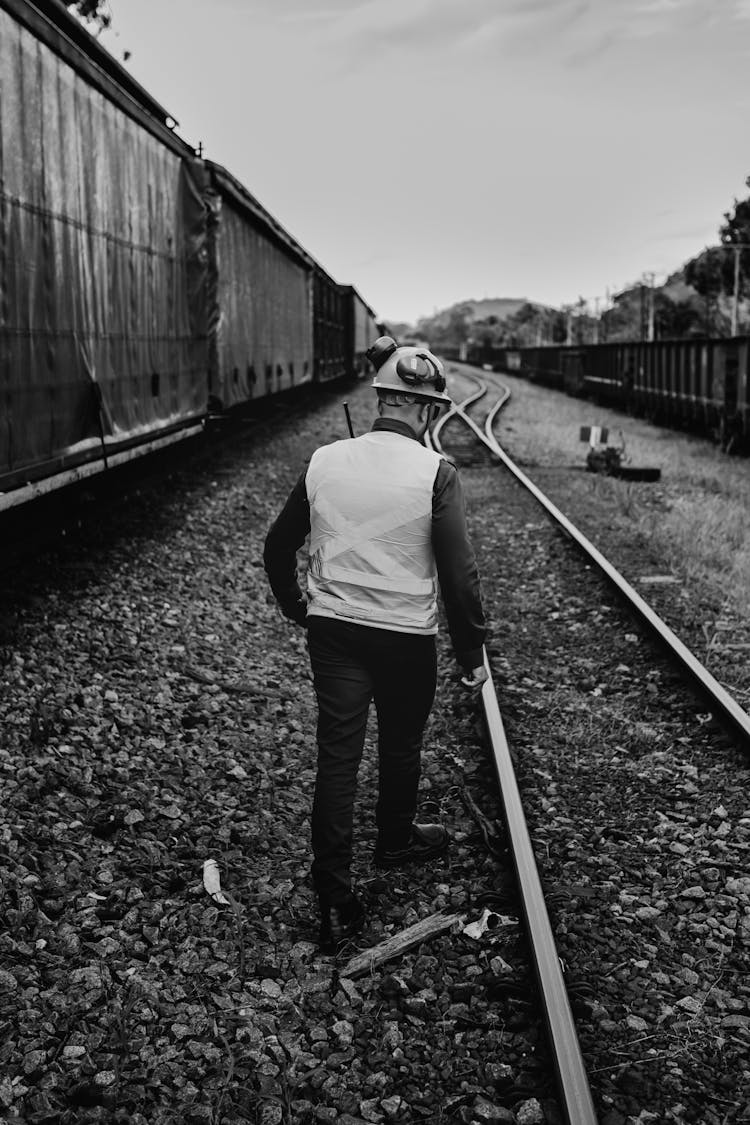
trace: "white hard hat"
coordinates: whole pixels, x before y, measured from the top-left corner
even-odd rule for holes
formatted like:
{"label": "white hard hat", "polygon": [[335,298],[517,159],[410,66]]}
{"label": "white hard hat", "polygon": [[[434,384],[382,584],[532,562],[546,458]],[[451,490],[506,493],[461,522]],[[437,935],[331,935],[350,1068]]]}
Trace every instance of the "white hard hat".
{"label": "white hard hat", "polygon": [[375,390],[392,391],[413,395],[416,400],[448,404],[452,401],[447,392],[442,362],[426,348],[408,345],[399,346],[391,337],[383,336],[378,338],[365,354],[377,371],[372,385]]}

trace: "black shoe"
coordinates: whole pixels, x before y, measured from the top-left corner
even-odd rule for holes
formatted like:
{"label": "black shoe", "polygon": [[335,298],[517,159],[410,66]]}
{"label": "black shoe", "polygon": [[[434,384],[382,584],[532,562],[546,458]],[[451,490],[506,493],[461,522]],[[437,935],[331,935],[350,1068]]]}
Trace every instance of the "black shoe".
{"label": "black shoe", "polygon": [[335,954],[340,947],[362,930],[365,919],[365,911],[361,902],[354,895],[351,900],[339,904],[329,905],[321,905],[321,923],[319,937],[320,950],[325,954]]}
{"label": "black shoe", "polygon": [[376,845],[374,860],[376,867],[396,867],[408,864],[417,864],[426,862],[444,853],[449,846],[449,834],[443,826],[430,824],[412,824],[411,835],[407,844],[400,848],[383,848],[380,844]]}

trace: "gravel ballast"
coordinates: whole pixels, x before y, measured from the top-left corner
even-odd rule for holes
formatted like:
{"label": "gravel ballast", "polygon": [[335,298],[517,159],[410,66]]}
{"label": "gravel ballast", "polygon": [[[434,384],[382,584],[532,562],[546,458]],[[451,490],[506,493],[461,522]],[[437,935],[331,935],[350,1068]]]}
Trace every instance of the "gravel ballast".
{"label": "gravel ballast", "polygon": [[[346,977],[347,952],[337,961],[317,955],[317,920],[308,871],[309,807],[314,776],[314,704],[303,633],[279,617],[260,563],[264,534],[312,449],[346,432],[339,396],[331,393],[304,415],[299,405],[207,446],[162,482],[133,489],[107,513],[100,508],[7,581],[2,601],[0,1025],[0,1121],[241,1122],[557,1122],[559,1118],[517,911],[505,866],[488,851],[472,807],[503,837],[477,702],[465,694],[442,632],[439,693],[425,744],[421,818],[444,820],[455,840],[447,858],[430,869],[381,875],[372,868],[374,739],[369,735],[359,790],[355,876],[368,903],[369,921],[360,946],[372,946],[439,912],[462,916],[454,928],[361,977]],[[461,470],[492,634],[488,647],[570,987],[597,1108],[605,1125],[639,1121],[733,1122],[749,1119],[747,942],[750,937],[748,764],[503,469],[481,463]],[[370,425],[372,392],[362,386],[347,393],[357,433]],[[214,858],[229,905],[213,902],[202,882],[203,863]],[[500,922],[477,939],[461,931],[480,915],[489,901]]]}

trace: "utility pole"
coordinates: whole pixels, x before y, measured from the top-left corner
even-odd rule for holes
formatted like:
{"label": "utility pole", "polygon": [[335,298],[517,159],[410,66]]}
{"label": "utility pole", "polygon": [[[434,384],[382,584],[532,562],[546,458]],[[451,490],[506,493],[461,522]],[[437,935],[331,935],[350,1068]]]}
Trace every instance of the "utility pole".
{"label": "utility pole", "polygon": [[647,335],[648,342],[654,341],[655,332],[655,300],[654,287],[655,275],[652,271],[643,275],[649,289],[648,304]]}
{"label": "utility pole", "polygon": [[586,309],[587,307],[584,298],[579,297],[577,306],[578,310],[578,314],[577,318],[578,324],[578,343],[581,344],[586,342],[586,321],[581,326],[581,317],[586,317]]}
{"label": "utility pole", "polygon": [[645,338],[645,302],[644,295],[645,287],[642,279],[639,285],[640,309],[640,338],[643,342]]}
{"label": "utility pole", "polygon": [[599,313],[600,297],[594,297],[594,315],[593,338],[594,345],[599,343]]}
{"label": "utility pole", "polygon": [[[602,316],[603,318],[612,312],[614,305],[609,287],[605,288],[604,308]],[[608,333],[611,317],[608,317],[608,319],[603,321],[602,328],[605,341],[608,339]]]}
{"label": "utility pole", "polygon": [[732,250],[734,254],[733,289],[732,311],[731,318],[731,336],[737,336],[739,329],[739,304],[740,276],[741,254],[742,250],[750,250],[750,243],[746,242],[731,242],[722,244],[722,248]]}

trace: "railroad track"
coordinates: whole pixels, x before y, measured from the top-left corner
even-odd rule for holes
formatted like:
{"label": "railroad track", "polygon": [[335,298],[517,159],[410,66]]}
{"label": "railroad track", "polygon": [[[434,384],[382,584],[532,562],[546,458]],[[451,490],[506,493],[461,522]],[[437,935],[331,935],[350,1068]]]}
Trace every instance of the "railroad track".
{"label": "railroad track", "polygon": [[[9,1092],[21,1117],[50,1111],[36,1084],[64,1121],[101,1120],[108,1106],[131,1106],[153,1122],[188,1119],[188,1098],[206,1116],[307,1125],[319,1119],[473,1124],[504,1112],[526,1122],[559,1121],[561,1112],[509,862],[475,701],[458,686],[444,630],[438,638],[444,668],[424,756],[422,815],[449,823],[454,843],[442,863],[383,876],[371,867],[377,765],[373,738],[363,761],[356,869],[371,918],[360,942],[334,962],[317,954],[305,816],[309,807],[314,704],[301,633],[278,616],[259,563],[265,530],[313,447],[346,433],[340,402],[229,438],[170,476],[169,487],[142,489],[9,577],[0,600],[0,714],[6,733],[0,770],[10,796],[0,812],[0,882],[9,889],[3,964],[25,988],[0,997],[8,1072],[23,1077]],[[578,597],[578,560],[508,477],[504,488],[492,453],[457,416],[448,428],[457,460],[476,459],[464,482],[492,631],[488,654],[502,690],[503,717],[524,791],[527,814],[565,966],[565,977],[598,1113],[617,1108],[617,1125],[649,1108],[660,1120],[720,1122],[728,1097],[744,1105],[746,941],[742,899],[750,833],[743,820],[749,781],[703,726],[670,773],[662,748],[685,731],[680,700],[664,723],[664,741],[655,729],[664,700],[647,694],[637,641],[616,630],[595,656],[605,677],[626,661],[619,696],[580,686],[582,661],[556,662],[560,644],[608,621]],[[597,740],[615,734],[592,774],[588,753],[553,728],[560,714],[576,736],[581,715]],[[43,988],[55,1013],[73,1013],[83,1032],[69,1043],[67,1018],[40,1038],[33,987]],[[237,908],[214,905],[200,884],[200,864],[213,857]],[[349,393],[356,433],[372,424],[372,391],[365,385]],[[441,929],[449,914],[475,925],[489,902],[492,923],[479,938],[459,926]],[[175,998],[157,1011],[130,982]],[[604,809],[599,795],[616,769],[623,783]],[[671,1053],[688,1050],[689,1068],[670,1076]],[[558,586],[546,572],[552,552],[567,569]],[[656,821],[654,794],[669,786],[666,815]],[[100,956],[107,958],[109,1002],[102,1003]],[[702,808],[694,763],[709,772]],[[671,1111],[692,1083],[691,1113]],[[680,906],[656,936],[670,894]],[[702,918],[723,912],[727,926],[708,930]],[[34,967],[27,953],[41,937],[47,943]],[[364,958],[366,971],[347,974],[347,959]],[[711,1082],[717,1114],[702,1112]],[[195,1059],[200,1040],[214,1061]],[[377,950],[395,955],[369,968]],[[574,1105],[567,1119],[587,1121]]]}
{"label": "railroad track", "polygon": [[[489,677],[481,693],[489,742],[525,919],[557,1080],[561,1109],[570,1125],[587,1125],[597,1120],[562,968],[556,946],[490,667],[486,651],[484,657]],[[607,559],[594,546],[504,452],[492,431],[498,415],[510,398],[510,390],[493,378],[461,372],[459,380],[469,385],[466,392],[436,424],[426,441],[439,452],[446,452],[443,443],[450,427],[450,451],[459,464],[477,464],[477,451],[503,465],[541,505],[559,530],[575,543],[587,559],[625,601],[628,608],[660,644],[727,729],[744,744],[750,747],[750,717]],[[492,401],[481,428],[471,415],[469,410],[489,395]],[[457,423],[463,426],[463,433],[457,433]]]}
{"label": "railroad track", "polygon": [[[597,1119],[558,953],[556,947],[520,793],[506,736],[488,657],[485,649],[484,660],[488,678],[482,690],[482,700],[491,752],[511,851],[518,881],[522,906],[556,1074],[561,1108],[569,1125],[596,1125]],[[459,420],[466,424],[492,456],[499,457],[501,452],[492,434],[492,423],[511,393],[504,387],[487,416],[486,429],[482,433],[466,410],[487,394],[487,384],[476,378],[474,390],[451,408],[433,428],[429,441],[437,451],[444,452],[440,437],[449,422]]]}
{"label": "railroad track", "polygon": [[701,693],[713,711],[740,741],[750,746],[750,717],[628,582],[598,550],[518,467],[499,445],[493,433],[493,426],[498,414],[510,397],[509,389],[500,386],[501,392],[485,419],[484,428],[480,428],[466,411],[487,393],[489,381],[479,377],[465,376],[475,383],[476,389],[442,418],[434,429],[432,440],[440,449],[440,434],[447,423],[456,418],[463,420],[487,450],[500,461],[543,507],[563,533],[569,536],[624,599],[628,607],[647,627]]}
{"label": "railroad track", "polygon": [[[284,419],[247,441],[238,434],[174,473],[167,488],[142,491],[55,545],[32,566],[17,567],[0,600],[1,717],[9,731],[0,771],[14,786],[0,817],[0,882],[13,888],[6,924],[21,941],[45,931],[56,1003],[105,1024],[98,1039],[60,1064],[68,1031],[60,1025],[36,1057],[39,1073],[55,1080],[52,1104],[81,1122],[116,1105],[137,1104],[150,1121],[176,1120],[157,1105],[159,1093],[140,1090],[140,1043],[155,1043],[149,1058],[159,1066],[158,1036],[175,1039],[174,1070],[192,1075],[213,1121],[222,1117],[310,1125],[315,1108],[375,1121],[477,1121],[474,1103],[530,1104],[536,1116],[554,1090],[515,902],[496,875],[479,809],[492,785],[474,728],[476,702],[444,682],[423,765],[423,816],[447,818],[456,840],[444,862],[383,877],[369,864],[375,829],[368,797],[377,784],[374,752],[363,762],[356,873],[371,918],[361,943],[369,967],[362,974],[346,967],[347,949],[334,964],[316,951],[317,910],[308,880],[307,814],[313,705],[302,636],[275,609],[259,560],[265,531],[297,474],[301,451],[344,435],[341,409],[334,404],[302,419]],[[89,1016],[97,1001],[79,993],[93,940],[108,941],[114,1004],[130,1005],[118,1072],[110,1069],[108,1006]],[[181,1024],[172,1011],[141,1017],[140,994],[131,996],[130,971],[142,972],[143,925],[149,927],[149,978],[180,989]],[[0,997],[11,1074],[22,1073],[33,1039],[15,996]],[[195,965],[211,966],[211,995],[194,993],[173,948],[191,943],[195,925]],[[237,908],[212,903],[195,877],[210,856]],[[180,1028],[205,1037],[218,1062],[210,1074],[191,1057]],[[353,405],[355,427],[360,433],[372,417],[371,391],[364,386]],[[25,954],[13,945],[3,965],[26,981]],[[33,1077],[12,1093],[19,1105],[37,1106]],[[457,924],[478,922],[489,903],[492,908],[487,930],[474,938]],[[66,822],[53,848],[44,834],[62,806]],[[134,884],[145,887],[126,917],[118,915]],[[255,1040],[255,1060],[233,1041],[238,1032]],[[434,928],[452,914],[457,923],[448,934]],[[414,930],[425,939],[412,949],[402,943]],[[62,848],[82,870],[57,863]],[[374,949],[389,957],[370,969]],[[79,893],[80,886],[100,888],[91,899]],[[25,877],[38,892],[36,900],[23,890]],[[194,780],[172,788],[187,768]],[[77,1099],[91,1099],[91,1115]],[[70,949],[57,936],[70,933]]]}

